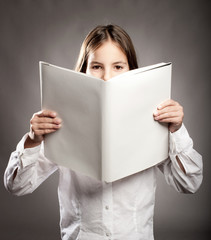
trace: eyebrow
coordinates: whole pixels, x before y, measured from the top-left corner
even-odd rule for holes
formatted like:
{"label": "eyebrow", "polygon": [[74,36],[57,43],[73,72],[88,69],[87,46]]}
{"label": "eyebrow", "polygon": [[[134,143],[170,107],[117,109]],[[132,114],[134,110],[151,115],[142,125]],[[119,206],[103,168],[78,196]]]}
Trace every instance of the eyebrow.
{"label": "eyebrow", "polygon": [[127,63],[123,61],[118,61],[113,63],[114,64],[122,64],[127,65]]}
{"label": "eyebrow", "polygon": [[91,61],[90,64],[102,64],[102,63],[95,61]]}

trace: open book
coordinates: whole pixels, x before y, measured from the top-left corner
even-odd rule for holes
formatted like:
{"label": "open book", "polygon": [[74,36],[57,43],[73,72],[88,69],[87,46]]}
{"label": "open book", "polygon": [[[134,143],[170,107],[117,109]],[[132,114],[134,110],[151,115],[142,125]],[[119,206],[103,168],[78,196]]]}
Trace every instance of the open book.
{"label": "open book", "polygon": [[59,165],[67,167],[73,170],[106,182],[111,182],[139,172],[155,165],[162,161],[168,157],[168,128],[166,124],[162,124],[154,121],[153,112],[160,103],[165,100],[170,98],[171,80],[171,63],[162,63],[129,71],[114,77],[107,81],[102,80],[83,73],[79,73],[71,70],[52,65],[48,63],[40,62],[41,93],[42,109],[50,109],[56,111],[62,120],[62,128],[54,133],[47,135],[44,142],[45,156]]}

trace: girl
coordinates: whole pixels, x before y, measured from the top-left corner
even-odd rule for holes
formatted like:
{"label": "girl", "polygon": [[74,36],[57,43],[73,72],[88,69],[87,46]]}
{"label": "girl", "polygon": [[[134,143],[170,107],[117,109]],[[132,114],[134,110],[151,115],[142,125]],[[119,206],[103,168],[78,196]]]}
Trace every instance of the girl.
{"label": "girl", "polygon": [[[5,174],[5,187],[11,192],[19,196],[33,192],[47,177],[57,170],[60,174],[58,193],[61,220],[60,222],[62,240],[73,240],[78,239],[83,240],[120,239],[143,240],[153,240],[153,218],[156,183],[156,168],[160,169],[164,175],[167,183],[174,187],[178,192],[191,193],[195,192],[199,187],[202,181],[202,158],[193,148],[192,141],[183,123],[183,109],[180,104],[172,100],[167,100],[159,105],[156,112],[152,113],[156,121],[169,123],[169,158],[156,167],[151,168],[120,180],[110,183],[101,182],[80,174],[61,166],[57,166],[44,156],[43,144],[42,143],[45,135],[56,131],[61,127],[62,121],[57,115],[57,113],[49,110],[44,110],[34,114],[31,120],[30,132],[25,135],[18,145],[16,150],[11,155]],[[99,26],[89,33],[82,45],[76,67],[76,71],[83,72],[94,76],[106,81],[114,76],[138,67],[135,51],[130,38],[126,32],[118,26],[114,25],[109,25],[105,26]]]}

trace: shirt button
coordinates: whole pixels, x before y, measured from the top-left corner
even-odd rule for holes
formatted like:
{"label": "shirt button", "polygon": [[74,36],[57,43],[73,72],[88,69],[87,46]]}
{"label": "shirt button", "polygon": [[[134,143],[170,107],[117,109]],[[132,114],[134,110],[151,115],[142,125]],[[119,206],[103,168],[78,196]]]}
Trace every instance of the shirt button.
{"label": "shirt button", "polygon": [[109,206],[107,204],[105,207],[106,210],[109,210]]}

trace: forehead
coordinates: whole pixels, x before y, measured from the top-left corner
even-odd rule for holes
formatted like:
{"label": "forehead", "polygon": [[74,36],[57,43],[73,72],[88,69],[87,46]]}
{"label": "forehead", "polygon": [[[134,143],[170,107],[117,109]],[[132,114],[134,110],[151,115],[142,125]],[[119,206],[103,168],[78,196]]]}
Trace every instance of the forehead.
{"label": "forehead", "polygon": [[118,61],[127,61],[127,57],[118,44],[110,40],[105,42],[102,45],[95,50],[94,51],[90,51],[88,58],[88,61],[98,61],[102,62],[107,61],[113,62]]}

